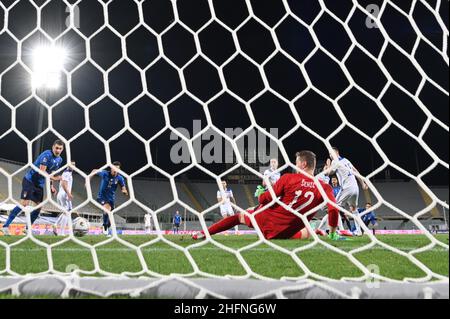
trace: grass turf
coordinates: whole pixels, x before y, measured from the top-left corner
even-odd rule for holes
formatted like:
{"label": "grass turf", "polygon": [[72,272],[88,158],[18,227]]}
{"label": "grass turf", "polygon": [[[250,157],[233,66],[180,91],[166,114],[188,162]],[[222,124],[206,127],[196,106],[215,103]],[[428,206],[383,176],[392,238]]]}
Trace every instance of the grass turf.
{"label": "grass turf", "polygon": [[[178,249],[161,241],[140,248],[148,269],[161,275],[178,274],[192,274],[194,270],[182,248],[190,247],[188,251],[202,272],[217,275],[246,275],[247,272],[234,254],[218,247],[222,245],[232,249],[240,249],[256,242],[257,236],[214,236],[215,243],[207,243],[198,247],[191,247],[201,242],[191,240],[188,236],[164,236],[179,248]],[[299,267],[290,253],[298,248],[311,243],[311,241],[285,240],[272,240],[272,244],[282,247],[285,251],[280,251],[266,244],[260,244],[250,249],[242,250],[241,255],[254,273],[263,276],[272,278],[291,277],[295,278],[303,275],[304,271]],[[311,248],[294,253],[308,269],[315,274],[335,279],[346,277],[359,277],[363,273],[347,257],[332,251],[320,243]],[[101,269],[114,273],[137,273],[143,269],[135,250],[117,241],[106,243],[109,238],[102,236],[87,236],[80,239],[86,243],[92,245],[101,244],[95,248]],[[381,275],[393,279],[416,278],[425,277],[425,273],[405,257],[383,248],[380,244],[354,255],[363,265],[377,268]],[[47,249],[27,239],[27,241],[11,247],[11,267],[13,271],[22,274],[45,272],[48,268]],[[52,258],[55,270],[67,273],[76,268],[91,272],[94,268],[94,259],[90,250],[72,241],[52,248]],[[435,246],[429,250],[413,255],[421,262],[434,272],[448,277],[449,269],[449,251],[441,246]],[[431,242],[424,236],[414,235],[382,235],[377,237],[381,241],[406,253],[427,245]],[[364,236],[346,241],[332,242],[325,238],[325,242],[346,252],[362,247],[370,243],[368,236]],[[137,247],[157,238],[150,236],[120,236],[119,238]],[[42,243],[53,244],[64,239],[60,237],[35,236]],[[24,237],[0,237],[0,241],[11,245]],[[0,245],[0,271],[5,269],[5,249]],[[449,235],[437,235],[436,239],[448,245]]]}

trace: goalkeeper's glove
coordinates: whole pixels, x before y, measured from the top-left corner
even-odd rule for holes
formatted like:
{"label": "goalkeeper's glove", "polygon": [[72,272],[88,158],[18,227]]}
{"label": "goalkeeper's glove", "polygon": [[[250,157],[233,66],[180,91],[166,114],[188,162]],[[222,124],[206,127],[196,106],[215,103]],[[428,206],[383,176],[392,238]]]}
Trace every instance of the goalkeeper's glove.
{"label": "goalkeeper's glove", "polygon": [[258,197],[263,194],[264,192],[265,194],[265,188],[263,186],[259,185],[258,185],[254,195],[256,198],[260,198]]}

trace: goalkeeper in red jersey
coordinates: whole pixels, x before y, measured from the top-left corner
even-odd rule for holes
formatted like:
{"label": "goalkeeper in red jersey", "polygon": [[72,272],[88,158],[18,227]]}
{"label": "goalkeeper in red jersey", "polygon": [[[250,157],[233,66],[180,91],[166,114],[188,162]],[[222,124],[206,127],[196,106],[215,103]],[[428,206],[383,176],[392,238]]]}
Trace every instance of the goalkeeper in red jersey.
{"label": "goalkeeper in red jersey", "polygon": [[[255,215],[255,219],[261,231],[266,239],[306,239],[311,236],[300,217],[296,216],[291,210],[298,212],[300,214],[306,214],[316,207],[322,204],[324,200],[318,186],[313,178],[309,177],[301,172],[292,174],[286,174],[272,187],[276,197],[287,206],[276,203]],[[228,230],[239,224],[244,224],[250,227],[254,227],[251,222],[250,218],[243,213],[226,218],[211,226],[208,230],[209,234],[213,235]],[[313,176],[316,165],[316,157],[314,153],[310,151],[303,151],[296,154],[296,165],[299,170]],[[341,239],[336,230],[338,222],[339,210],[328,202],[329,237],[334,240]],[[252,214],[259,211],[265,206],[271,203],[274,199],[269,191],[261,193],[258,198],[260,204],[255,211],[249,210],[248,213]],[[330,201],[336,203],[331,186],[321,181],[318,181]],[[205,238],[204,232],[197,232],[193,234],[193,239],[201,239]],[[315,212],[306,216],[308,221],[314,217]]]}

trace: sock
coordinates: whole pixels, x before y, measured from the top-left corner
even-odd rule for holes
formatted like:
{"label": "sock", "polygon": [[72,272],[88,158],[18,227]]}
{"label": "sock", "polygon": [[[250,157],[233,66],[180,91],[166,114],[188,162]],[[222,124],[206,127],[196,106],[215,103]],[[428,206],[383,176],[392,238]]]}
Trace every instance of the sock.
{"label": "sock", "polygon": [[35,221],[36,221],[39,216],[41,209],[37,209],[33,211],[34,212],[31,212],[30,216],[32,226],[33,225]]}
{"label": "sock", "polygon": [[21,208],[19,206],[16,206],[11,212],[6,222],[3,227],[6,228],[10,227],[9,226],[14,220],[17,216],[19,214],[22,212]]}
{"label": "sock", "polygon": [[347,226],[350,231],[351,227],[352,229],[350,221],[347,217],[346,222]]}
{"label": "sock", "polygon": [[[341,217],[345,222],[345,223],[348,228],[348,230],[351,230],[352,227],[351,226],[350,220],[349,220],[348,216],[343,213],[341,213]],[[342,229],[344,229],[343,226]]]}
{"label": "sock", "polygon": [[[57,227],[61,225],[62,215],[61,213],[60,215],[53,226],[55,230],[56,229],[57,231]],[[60,229],[60,233],[61,235],[61,231]]]}
{"label": "sock", "polygon": [[227,217],[208,228],[208,232],[212,235],[231,229],[231,228],[240,224],[240,220],[239,215],[235,215],[233,216]]}
{"label": "sock", "polygon": [[62,216],[60,223],[60,228],[61,226],[60,233],[63,235],[65,235],[66,230],[66,226],[68,225],[69,216],[67,216],[67,215],[63,213]]}
{"label": "sock", "polygon": [[109,223],[109,218],[108,214],[103,214],[103,226],[105,231],[107,231],[109,227],[108,225]]}

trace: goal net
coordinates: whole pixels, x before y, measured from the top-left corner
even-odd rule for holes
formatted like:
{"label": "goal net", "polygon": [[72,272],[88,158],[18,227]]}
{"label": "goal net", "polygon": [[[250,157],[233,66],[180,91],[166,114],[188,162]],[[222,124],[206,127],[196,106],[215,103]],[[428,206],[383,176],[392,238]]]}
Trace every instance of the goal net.
{"label": "goal net", "polygon": [[[448,0],[313,0],[180,0],[112,1],[72,0],[24,1],[1,0],[0,11],[0,153],[0,210],[10,213],[17,204],[23,212],[9,228],[10,236],[0,236],[0,294],[22,295],[167,297],[186,298],[375,298],[379,297],[448,298],[448,234],[434,234],[447,223],[448,199]],[[359,168],[359,176],[369,188],[360,192],[361,215],[339,206],[352,225],[359,225],[365,235],[334,242],[314,232],[330,199],[303,216],[289,206],[285,208],[304,222],[311,235],[309,240],[267,240],[246,208],[258,204],[253,193],[272,157],[279,158],[281,174],[296,169],[293,154],[307,148],[325,160],[335,146]],[[68,212],[52,194],[50,178],[61,175],[71,162],[75,162],[73,211],[90,221],[89,235],[78,238],[69,222],[66,237],[50,235],[57,213]],[[34,160],[57,139],[64,141],[63,166],[51,175],[45,173],[44,201],[36,207],[23,207],[20,201],[22,179],[29,169],[40,170]],[[247,214],[255,229],[240,226],[237,236],[234,230],[199,241],[191,240],[191,231],[205,230],[220,218],[216,192],[224,191],[221,180],[227,180],[238,201],[232,204],[234,212]],[[117,192],[117,206],[109,213],[96,198],[100,181],[92,169],[110,169],[117,159],[130,196]],[[374,233],[363,217],[371,211],[379,212],[378,227]],[[108,214],[111,224],[111,236],[102,235],[102,213]],[[176,209],[181,215],[181,228],[174,227]],[[33,211],[41,207],[41,215],[32,226]],[[266,206],[283,205],[277,198]],[[2,225],[8,217],[0,211]],[[317,175],[325,164],[319,160]],[[317,215],[310,223],[306,216]]]}

